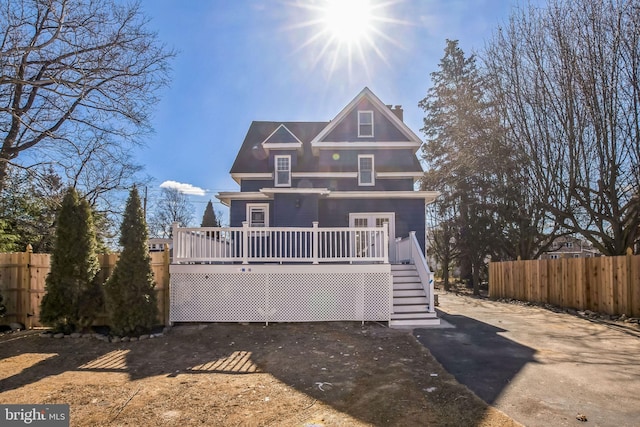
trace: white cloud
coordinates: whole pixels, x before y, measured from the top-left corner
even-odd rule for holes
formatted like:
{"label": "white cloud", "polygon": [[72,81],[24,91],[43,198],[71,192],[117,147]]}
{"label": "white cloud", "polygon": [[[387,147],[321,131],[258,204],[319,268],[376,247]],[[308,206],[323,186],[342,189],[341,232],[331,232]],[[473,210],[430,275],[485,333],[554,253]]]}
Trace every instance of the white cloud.
{"label": "white cloud", "polygon": [[175,189],[181,193],[191,195],[204,196],[206,192],[204,189],[197,187],[187,183],[182,183],[174,181],[168,180],[170,181],[164,181],[161,185],[160,183],[160,188],[166,188]]}

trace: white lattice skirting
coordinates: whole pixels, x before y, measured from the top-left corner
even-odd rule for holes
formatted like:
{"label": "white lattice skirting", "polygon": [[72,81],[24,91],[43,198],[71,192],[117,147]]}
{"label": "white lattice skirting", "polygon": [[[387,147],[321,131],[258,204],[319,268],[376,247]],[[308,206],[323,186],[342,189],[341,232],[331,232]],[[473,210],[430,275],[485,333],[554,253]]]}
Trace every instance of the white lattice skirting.
{"label": "white lattice skirting", "polygon": [[171,265],[170,322],[295,322],[318,321],[389,321],[392,305],[392,278],[389,264],[351,265]]}

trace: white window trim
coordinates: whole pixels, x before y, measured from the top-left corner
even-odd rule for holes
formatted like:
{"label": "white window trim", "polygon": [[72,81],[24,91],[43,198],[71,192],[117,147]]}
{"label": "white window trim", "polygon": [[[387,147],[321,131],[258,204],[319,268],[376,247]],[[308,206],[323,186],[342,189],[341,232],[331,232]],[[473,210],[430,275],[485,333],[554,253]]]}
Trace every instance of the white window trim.
{"label": "white window trim", "polygon": [[[358,137],[373,137],[374,135],[374,115],[372,110],[359,110],[358,113]],[[361,133],[361,115],[362,115],[365,114],[370,115],[371,119],[371,134],[366,134],[366,135]]]}
{"label": "white window trim", "polygon": [[264,228],[269,226],[269,203],[247,203],[246,208],[246,221],[249,227],[255,227],[251,222],[251,213],[252,209],[264,209],[264,217],[265,223]]}
{"label": "white window trim", "polygon": [[[365,155],[358,155],[358,184],[360,186],[375,186],[375,156],[372,154],[367,154]],[[371,161],[371,182],[362,182],[361,163],[361,159],[370,157]]]}
{"label": "white window trim", "polygon": [[[274,185],[277,187],[291,187],[292,172],[291,155],[275,155],[274,158]],[[288,159],[288,182],[284,183],[280,183],[278,179],[278,159],[282,159],[280,158],[284,158]]]}

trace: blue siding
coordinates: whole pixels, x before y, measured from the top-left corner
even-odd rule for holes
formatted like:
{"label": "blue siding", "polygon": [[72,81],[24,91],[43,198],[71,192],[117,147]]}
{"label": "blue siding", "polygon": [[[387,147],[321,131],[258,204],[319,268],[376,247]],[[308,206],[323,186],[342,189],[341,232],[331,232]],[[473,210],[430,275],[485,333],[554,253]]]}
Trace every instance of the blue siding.
{"label": "blue siding", "polygon": [[[385,116],[371,103],[364,98],[352,111],[347,114],[341,123],[322,140],[326,142],[361,141],[408,141],[408,138]],[[358,137],[358,121],[357,110],[372,110],[374,114],[374,137],[368,138]]]}
{"label": "blue siding", "polygon": [[[319,227],[345,227],[349,225],[349,213],[370,212],[395,212],[396,237],[407,237],[410,231],[415,231],[417,239],[424,251],[425,224],[424,201],[419,199],[319,199],[318,195],[276,194],[273,202],[269,200],[269,225],[281,227],[311,227],[313,221],[319,221]],[[236,200],[231,203],[230,214],[230,225],[239,228],[246,219],[246,203],[264,203],[264,201],[242,201]]]}
{"label": "blue siding", "polygon": [[[412,178],[400,179],[376,179],[375,186],[358,186],[357,178],[352,178],[294,178],[292,181],[292,188],[327,188],[333,191],[414,191],[414,182]],[[274,188],[274,180],[242,180],[241,189],[242,192],[257,192],[261,189],[266,188]]]}
{"label": "blue siding", "polygon": [[367,150],[321,150],[318,157],[314,161],[318,162],[317,170],[324,172],[338,172],[357,171],[358,163],[357,164],[358,155],[363,154],[373,154],[375,157],[375,167],[377,171],[383,171],[387,172],[394,171],[398,172],[405,171],[422,171],[415,155],[411,150],[389,149],[371,149]]}
{"label": "blue siding", "polygon": [[269,226],[280,227],[308,227],[312,226],[313,221],[318,221],[318,200],[319,196],[315,194],[298,195],[294,194],[275,194],[273,201],[256,200],[254,201],[232,200],[230,210],[230,226],[235,227],[241,227],[243,221],[246,221],[246,207],[248,203],[268,203],[269,207]]}
{"label": "blue siding", "polygon": [[311,227],[313,221],[318,221],[318,194],[275,194],[271,221],[274,227]]}
{"label": "blue siding", "polygon": [[345,227],[349,225],[349,213],[370,212],[395,212],[395,227],[396,237],[404,237],[408,236],[410,231],[415,231],[419,242],[424,252],[425,242],[425,211],[423,199],[336,199],[332,200],[320,200],[319,226],[324,227]]}
{"label": "blue siding", "polygon": [[246,220],[246,208],[247,204],[254,203],[267,203],[269,206],[269,226],[273,225],[273,217],[272,213],[273,209],[273,201],[257,200],[253,201],[237,200],[232,200],[230,208],[230,227],[242,227],[242,222]]}
{"label": "blue siding", "polygon": [[240,189],[241,192],[257,192],[263,188],[270,188],[274,187],[274,180],[256,180],[242,179]]}

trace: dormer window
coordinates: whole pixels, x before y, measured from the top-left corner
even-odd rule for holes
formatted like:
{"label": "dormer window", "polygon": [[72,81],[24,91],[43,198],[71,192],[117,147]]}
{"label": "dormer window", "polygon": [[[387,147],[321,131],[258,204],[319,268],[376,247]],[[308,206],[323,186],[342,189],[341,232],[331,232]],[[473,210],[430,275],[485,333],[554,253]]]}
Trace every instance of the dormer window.
{"label": "dormer window", "polygon": [[358,111],[358,137],[373,137],[374,135],[373,111]]}
{"label": "dormer window", "polygon": [[275,187],[291,187],[291,156],[287,155],[281,155],[279,156],[274,156],[275,172]]}
{"label": "dormer window", "polygon": [[371,186],[375,185],[374,176],[374,155],[358,155],[358,186]]}

